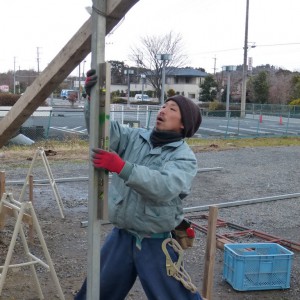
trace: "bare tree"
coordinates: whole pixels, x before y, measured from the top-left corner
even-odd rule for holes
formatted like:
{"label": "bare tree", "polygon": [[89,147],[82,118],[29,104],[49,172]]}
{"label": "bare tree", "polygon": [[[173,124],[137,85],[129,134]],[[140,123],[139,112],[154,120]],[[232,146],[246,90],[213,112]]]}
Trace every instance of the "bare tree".
{"label": "bare tree", "polygon": [[278,72],[269,77],[269,98],[268,103],[277,104],[286,104],[290,101],[291,97],[291,81],[292,75],[288,72]]}
{"label": "bare tree", "polygon": [[[140,46],[136,46],[130,50],[132,51],[130,58],[131,60],[136,62],[140,72],[144,72],[147,77],[147,81],[153,86],[156,91],[157,97],[160,97],[161,93],[162,83],[162,78],[163,64],[165,63],[166,76],[171,72],[173,68],[182,67],[185,63],[187,59],[187,56],[183,54],[183,41],[181,35],[171,32],[161,36],[148,36],[140,38]],[[172,59],[164,62],[158,58],[158,54],[170,54]]]}

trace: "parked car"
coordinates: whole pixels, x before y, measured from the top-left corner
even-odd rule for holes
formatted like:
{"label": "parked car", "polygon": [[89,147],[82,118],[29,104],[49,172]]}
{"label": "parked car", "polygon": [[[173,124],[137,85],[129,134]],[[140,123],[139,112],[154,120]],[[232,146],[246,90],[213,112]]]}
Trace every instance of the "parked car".
{"label": "parked car", "polygon": [[144,94],[136,94],[134,100],[139,101],[150,101],[150,99],[148,95]]}
{"label": "parked car", "polygon": [[76,99],[77,101],[78,95],[77,91],[73,90],[63,89],[61,92],[60,97],[65,100],[67,99],[68,100],[74,101],[74,98],[76,102]]}

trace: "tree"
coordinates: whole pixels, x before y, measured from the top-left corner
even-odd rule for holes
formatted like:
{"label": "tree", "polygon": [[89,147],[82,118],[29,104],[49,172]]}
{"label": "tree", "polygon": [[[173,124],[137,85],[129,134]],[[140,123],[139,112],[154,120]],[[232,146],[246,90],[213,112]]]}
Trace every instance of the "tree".
{"label": "tree", "polygon": [[183,43],[181,35],[171,32],[161,36],[148,36],[140,38],[140,46],[131,49],[132,52],[130,56],[130,59],[136,62],[139,69],[143,69],[147,77],[147,79],[156,91],[157,97],[160,98],[162,85],[162,76],[163,66],[164,62],[159,59],[158,56],[160,54],[170,54],[172,59],[165,61],[165,65],[166,77],[172,70],[174,68],[182,67],[186,60],[186,55],[183,54]]}
{"label": "tree", "polygon": [[213,75],[209,75],[205,77],[203,84],[200,85],[201,90],[200,93],[199,100],[205,102],[207,102],[212,101],[216,99],[217,91],[217,83],[214,78]]}
{"label": "tree", "polygon": [[292,78],[291,83],[291,97],[292,99],[290,100],[299,99],[300,97],[300,76],[299,74],[295,74]]}
{"label": "tree", "polygon": [[276,74],[269,75],[269,96],[268,103],[277,104],[286,104],[290,101],[291,97],[291,89],[292,91],[291,84],[291,72],[289,71],[284,71],[280,70],[275,73]]}
{"label": "tree", "polygon": [[253,83],[252,81],[253,87],[253,91],[254,99],[256,103],[267,103],[268,99],[269,90],[268,77],[267,73],[264,71],[263,71],[253,78]]}
{"label": "tree", "polygon": [[176,93],[174,89],[169,89],[167,92],[167,97],[170,97],[176,95]]}
{"label": "tree", "polygon": [[124,70],[125,70],[124,62],[116,61],[109,61],[109,62],[111,65],[111,83],[114,84],[125,84]]}

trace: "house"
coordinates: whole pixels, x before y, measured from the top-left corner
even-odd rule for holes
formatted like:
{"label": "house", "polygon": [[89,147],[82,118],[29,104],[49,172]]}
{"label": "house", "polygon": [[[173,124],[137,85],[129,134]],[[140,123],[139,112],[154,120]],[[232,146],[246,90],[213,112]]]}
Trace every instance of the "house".
{"label": "house", "polygon": [[173,68],[169,70],[166,69],[166,76],[165,91],[172,89],[176,92],[187,97],[191,99],[198,100],[200,91],[200,85],[204,82],[205,78],[208,74],[204,72],[197,69],[189,68]]}
{"label": "house", "polygon": [[[177,93],[185,96],[196,101],[199,100],[200,86],[204,81],[206,76],[208,76],[208,73],[192,68],[166,68],[166,73],[165,92],[172,89]],[[135,91],[139,94],[144,88],[144,91],[155,91],[151,84],[147,80],[147,76],[143,87],[142,81],[143,79],[141,78],[138,83],[130,83],[130,90],[131,92]],[[119,85],[111,84],[111,92],[118,91],[127,91],[129,85]]]}

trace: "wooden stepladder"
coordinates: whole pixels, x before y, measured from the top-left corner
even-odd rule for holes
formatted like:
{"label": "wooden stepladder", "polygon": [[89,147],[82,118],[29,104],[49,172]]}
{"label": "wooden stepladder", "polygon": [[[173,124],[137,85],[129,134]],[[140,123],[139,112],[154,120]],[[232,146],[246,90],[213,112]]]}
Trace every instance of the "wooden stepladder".
{"label": "wooden stepladder", "polygon": [[[50,271],[51,276],[59,295],[59,299],[65,299],[64,295],[57,276],[48,250],[32,204],[30,201],[19,202],[13,199],[13,195],[4,193],[0,201],[0,213],[4,206],[10,207],[13,210],[16,221],[14,229],[8,250],[4,265],[0,267],[1,272],[0,277],[0,296],[1,294],[9,268],[17,268],[26,266],[30,266],[36,289],[40,299],[44,299],[42,291],[34,265],[38,264]],[[36,233],[43,251],[46,263],[31,253],[29,247],[24,230],[23,218],[26,212],[32,217],[33,227]],[[16,243],[19,235],[20,235],[25,255],[28,261],[15,264],[10,264]]]}
{"label": "wooden stepladder", "polygon": [[20,202],[22,202],[25,194],[26,188],[29,183],[30,176],[35,162],[39,155],[42,159],[46,170],[50,185],[54,194],[60,213],[62,218],[64,218],[64,214],[63,212],[64,206],[59,193],[55,180],[53,175],[47,158],[44,149],[40,146],[35,153],[34,155],[23,186],[20,194],[19,201]]}

